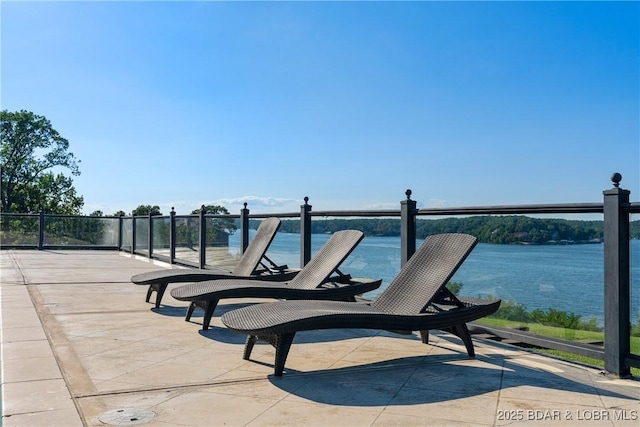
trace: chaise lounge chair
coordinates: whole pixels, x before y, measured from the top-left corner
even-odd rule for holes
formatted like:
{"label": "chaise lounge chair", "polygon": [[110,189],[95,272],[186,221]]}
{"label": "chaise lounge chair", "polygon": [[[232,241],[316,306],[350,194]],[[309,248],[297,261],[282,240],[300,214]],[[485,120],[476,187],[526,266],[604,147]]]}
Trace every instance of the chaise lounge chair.
{"label": "chaise lounge chair", "polygon": [[307,265],[289,282],[278,282],[254,280],[226,279],[187,284],[173,289],[170,294],[180,301],[191,301],[185,320],[189,321],[194,309],[198,307],[204,309],[203,330],[208,330],[216,306],[221,298],[261,298],[334,300],[355,301],[355,296],[379,288],[382,279],[376,280],[350,277],[341,273],[338,268],[364,237],[362,231],[352,230],[345,230],[334,233]]}
{"label": "chaise lounge chair", "polygon": [[407,331],[421,331],[422,341],[428,344],[428,329],[440,329],[454,334],[462,339],[470,357],[476,356],[466,323],[493,313],[499,308],[500,300],[494,301],[460,300],[446,288],[446,284],[474,247],[477,241],[475,237],[464,234],[442,234],[428,237],[382,294],[372,303],[328,301],[286,301],[267,303],[233,310],[224,314],[221,319],[228,328],[248,335],[243,358],[248,360],[257,339],[265,340],[274,346],[276,350],[274,369],[275,376],[282,376],[289,349],[297,331],[339,328],[358,328],[387,330],[392,332]]}
{"label": "chaise lounge chair", "polygon": [[[290,280],[298,273],[299,269],[290,269],[286,266],[278,266],[266,256],[266,251],[275,237],[281,223],[280,219],[273,217],[261,221],[256,233],[242,255],[238,263],[232,271],[221,269],[163,269],[134,275],[130,280],[137,285],[149,285],[146,297],[148,303],[154,290],[156,294],[155,308],[159,307],[163,296],[169,284],[176,283],[197,282],[222,278],[236,277],[249,280],[254,279],[280,281]],[[265,264],[266,260],[270,265]]]}

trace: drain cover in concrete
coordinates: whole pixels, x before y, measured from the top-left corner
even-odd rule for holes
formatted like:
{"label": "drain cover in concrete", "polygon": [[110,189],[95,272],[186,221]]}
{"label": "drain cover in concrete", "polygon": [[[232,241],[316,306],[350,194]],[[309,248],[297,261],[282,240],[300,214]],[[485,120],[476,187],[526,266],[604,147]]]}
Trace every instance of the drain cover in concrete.
{"label": "drain cover in concrete", "polygon": [[120,408],[103,413],[98,418],[101,422],[106,424],[122,426],[140,424],[146,423],[150,421],[155,417],[155,413],[149,410],[134,408]]}

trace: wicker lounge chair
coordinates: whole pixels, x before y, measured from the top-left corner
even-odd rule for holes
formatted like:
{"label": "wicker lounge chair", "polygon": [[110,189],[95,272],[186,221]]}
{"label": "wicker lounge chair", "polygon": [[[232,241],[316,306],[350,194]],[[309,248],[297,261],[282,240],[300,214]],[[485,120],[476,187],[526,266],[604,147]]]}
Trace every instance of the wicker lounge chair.
{"label": "wicker lounge chair", "polygon": [[227,298],[267,298],[290,299],[313,299],[355,301],[355,296],[379,288],[381,280],[355,278],[342,274],[338,268],[364,237],[362,231],[352,230],[343,230],[335,233],[301,271],[290,282],[278,282],[254,280],[224,279],[188,284],[172,289],[171,296],[182,301],[191,301],[185,320],[189,321],[195,307],[204,309],[203,329],[207,331],[214,311],[220,299]]}
{"label": "wicker lounge chair", "polygon": [[343,328],[381,329],[395,332],[404,331],[421,331],[422,341],[428,344],[428,329],[439,329],[455,334],[462,339],[470,357],[476,356],[466,323],[493,313],[499,308],[500,301],[461,301],[446,288],[446,284],[476,244],[477,238],[464,234],[442,234],[428,237],[382,294],[372,303],[327,301],[285,301],[261,304],[230,311],[222,315],[222,321],[228,328],[248,335],[243,359],[249,359],[253,346],[257,339],[265,340],[276,348],[275,365],[275,375],[281,377],[289,350],[296,332],[308,330]]}
{"label": "wicker lounge chair", "polygon": [[291,280],[298,273],[299,269],[290,269],[286,266],[278,266],[266,256],[266,251],[275,237],[281,223],[280,219],[273,217],[262,221],[250,243],[242,255],[238,263],[232,271],[221,269],[163,269],[134,275],[130,280],[137,285],[149,285],[146,297],[146,302],[150,301],[151,294],[155,291],[156,295],[155,308],[159,307],[163,296],[169,284],[176,283],[197,282],[222,278],[238,277],[249,280],[253,279],[283,281]]}

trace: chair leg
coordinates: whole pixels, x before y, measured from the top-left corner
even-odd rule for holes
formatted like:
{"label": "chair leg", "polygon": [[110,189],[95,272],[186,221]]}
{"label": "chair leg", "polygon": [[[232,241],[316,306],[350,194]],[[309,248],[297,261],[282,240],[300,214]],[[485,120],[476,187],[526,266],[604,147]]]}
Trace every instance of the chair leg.
{"label": "chair leg", "polygon": [[204,318],[203,321],[203,330],[208,330],[210,325],[211,319],[213,315],[215,309],[217,305],[219,300],[215,299],[216,300],[212,300],[206,301]]}
{"label": "chair leg", "polygon": [[283,375],[284,367],[291,345],[295,336],[295,331],[294,333],[282,334],[276,336],[276,350],[274,370],[274,375],[279,377]]}
{"label": "chair leg", "polygon": [[196,302],[194,301],[192,301],[189,306],[186,314],[185,321],[190,321],[192,315],[194,310],[196,307]]}
{"label": "chair leg", "polygon": [[156,297],[155,308],[159,308],[161,301],[166,290],[168,286],[168,284],[161,284],[159,285],[158,285],[156,290],[157,294]]}
{"label": "chair leg", "polygon": [[253,335],[248,335],[246,341],[243,355],[243,359],[245,360],[249,360],[252,351],[255,343],[257,339],[257,337]]}
{"label": "chair leg", "polygon": [[469,356],[471,357],[475,357],[475,352],[473,344],[470,333],[466,324],[462,324],[460,325],[456,325],[445,329],[446,331],[455,335],[462,339],[463,343],[464,343]]}
{"label": "chair leg", "polygon": [[429,342],[429,331],[427,330],[422,330],[424,331],[419,331],[420,333],[421,339],[424,344],[428,344]]}
{"label": "chair leg", "polygon": [[145,302],[149,302],[150,300],[151,295],[154,290],[153,285],[149,285],[149,287],[146,296]]}
{"label": "chair leg", "polygon": [[470,333],[466,324],[462,324],[457,326],[456,327],[460,337],[463,341],[466,347],[469,357],[475,357],[475,352],[473,344]]}

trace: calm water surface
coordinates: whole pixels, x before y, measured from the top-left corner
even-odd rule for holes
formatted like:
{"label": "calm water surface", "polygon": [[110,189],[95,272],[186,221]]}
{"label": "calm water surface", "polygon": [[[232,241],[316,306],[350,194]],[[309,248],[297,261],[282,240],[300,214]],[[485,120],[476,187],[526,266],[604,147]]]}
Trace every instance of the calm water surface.
{"label": "calm water surface", "polygon": [[[580,314],[586,320],[594,316],[602,325],[603,315],[603,244],[543,246],[501,245],[479,243],[452,279],[463,284],[462,295],[476,297],[494,296],[502,299],[522,303],[528,310],[553,308]],[[400,269],[400,237],[365,237],[343,265],[340,270],[355,277],[383,278],[382,288],[364,295],[371,299],[384,290]],[[267,254],[275,263],[300,266],[300,234],[278,233]],[[631,244],[632,318],[634,324],[640,313],[640,240],[632,240]],[[316,252],[328,239],[330,235],[315,233],[312,237],[312,253]],[[230,240],[230,250],[239,248],[239,237],[237,232]]]}

